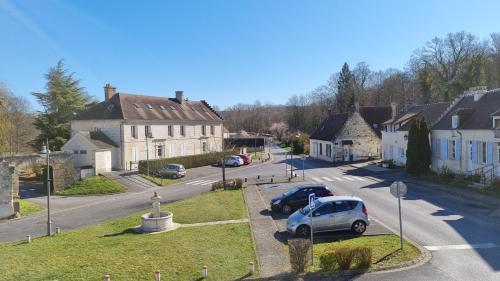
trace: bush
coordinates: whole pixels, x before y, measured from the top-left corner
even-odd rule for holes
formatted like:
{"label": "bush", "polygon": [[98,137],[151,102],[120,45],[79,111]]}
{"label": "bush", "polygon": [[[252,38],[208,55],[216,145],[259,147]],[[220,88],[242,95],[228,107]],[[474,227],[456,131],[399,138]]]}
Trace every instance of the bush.
{"label": "bush", "polygon": [[354,251],[354,255],[356,262],[356,267],[359,268],[368,268],[371,266],[372,258],[372,249],[367,247],[359,247],[352,250]]}
{"label": "bush", "polygon": [[241,178],[238,178],[234,179],[226,180],[225,184],[224,186],[223,181],[219,181],[212,183],[212,191],[225,189],[226,190],[230,190],[241,189],[243,185],[243,181]]}
{"label": "bush", "polygon": [[224,189],[224,186],[222,181],[218,181],[213,183],[212,184],[212,191],[220,190]]}
{"label": "bush", "polygon": [[445,181],[452,180],[456,177],[456,174],[449,169],[450,168],[445,167],[444,168],[443,167],[439,173],[439,177],[443,180],[447,180]]}
{"label": "bush", "polygon": [[490,185],[490,188],[499,189],[500,189],[500,180],[496,179],[498,180],[493,180]]}
{"label": "bush", "polygon": [[352,249],[346,248],[339,248],[335,250],[336,258],[336,260],[338,264],[340,269],[344,270],[348,270],[350,267],[354,257],[354,252]]}
{"label": "bush", "polygon": [[320,268],[324,270],[328,270],[330,271],[335,270],[336,264],[337,266],[336,256],[335,252],[331,251],[330,251],[320,255],[319,259],[320,263]]}
{"label": "bush", "polygon": [[[234,151],[206,153],[204,154],[185,156],[175,157],[169,158],[155,159],[149,160],[149,172],[154,175],[159,169],[169,164],[181,164],[187,169],[205,166],[212,165],[216,163],[225,156],[232,154],[237,154],[238,150]],[[147,170],[147,164],[148,160],[140,160],[138,169],[142,173]]]}
{"label": "bush", "polygon": [[311,245],[311,241],[307,239],[297,238],[288,240],[290,262],[293,272],[298,273],[303,273],[309,261]]}
{"label": "bush", "polygon": [[240,178],[236,178],[235,181],[236,189],[241,189],[243,186],[243,180]]}

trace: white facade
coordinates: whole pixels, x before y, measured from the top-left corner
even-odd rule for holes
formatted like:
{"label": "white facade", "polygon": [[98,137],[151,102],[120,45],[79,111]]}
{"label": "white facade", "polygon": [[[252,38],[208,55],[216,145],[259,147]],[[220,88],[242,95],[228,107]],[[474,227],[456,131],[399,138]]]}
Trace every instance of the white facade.
{"label": "white facade", "polygon": [[382,142],[381,146],[382,152],[382,160],[392,160],[395,165],[402,166],[406,165],[406,159],[407,141],[408,131],[393,131],[387,130],[389,131],[382,131]]}

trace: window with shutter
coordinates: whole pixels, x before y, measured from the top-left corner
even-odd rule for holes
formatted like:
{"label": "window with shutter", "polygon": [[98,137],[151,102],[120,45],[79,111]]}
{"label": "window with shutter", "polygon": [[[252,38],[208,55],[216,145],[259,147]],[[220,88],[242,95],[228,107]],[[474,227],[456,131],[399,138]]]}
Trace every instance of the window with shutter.
{"label": "window with shutter", "polygon": [[472,159],[471,159],[474,164],[477,164],[478,162],[478,142],[476,141],[472,141],[472,147],[471,155]]}
{"label": "window with shutter", "polygon": [[489,164],[493,164],[493,144],[492,142],[488,142],[487,144],[487,148],[486,163]]}
{"label": "window with shutter", "polygon": [[456,154],[456,155],[455,159],[460,160],[461,160],[462,148],[462,141],[460,137],[456,142],[455,146]]}

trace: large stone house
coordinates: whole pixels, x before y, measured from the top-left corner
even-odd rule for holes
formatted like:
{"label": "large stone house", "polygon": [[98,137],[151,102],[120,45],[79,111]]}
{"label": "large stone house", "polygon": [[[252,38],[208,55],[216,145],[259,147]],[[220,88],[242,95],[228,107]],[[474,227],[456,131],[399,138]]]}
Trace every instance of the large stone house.
{"label": "large stone house", "polygon": [[192,101],[185,99],[182,91],[176,91],[175,98],[160,97],[121,93],[117,93],[115,87],[108,84],[104,87],[105,100],[89,108],[74,118],[71,122],[71,139],[63,146],[62,150],[74,152],[74,161],[76,167],[93,166],[96,174],[104,171],[136,168],[139,160],[191,155],[199,154],[222,150],[223,130],[223,121],[220,115],[205,101]]}
{"label": "large stone house", "polygon": [[500,169],[498,169],[500,162],[500,89],[490,90],[489,91],[484,88],[476,88],[466,92],[453,101],[451,105],[446,109],[439,120],[432,128],[431,147],[432,145],[432,170],[439,171],[445,168],[457,173],[466,174],[470,174],[476,171],[480,174],[490,173],[492,175],[500,176]]}
{"label": "large stone house", "polygon": [[380,158],[381,127],[383,122],[391,118],[392,114],[391,106],[360,106],[356,103],[354,112],[346,113],[331,114],[324,120],[310,137],[310,157],[330,162],[345,161],[354,161]]}
{"label": "large stone house", "polygon": [[[406,165],[406,154],[408,138],[408,134],[412,121],[418,119],[424,119],[429,127],[430,128],[437,122],[439,117],[440,117],[450,104],[450,102],[442,102],[438,103],[419,105],[415,105],[410,107],[389,120],[383,123],[382,138],[382,160],[392,160],[397,165],[402,166]],[[394,103],[392,106],[396,106]]]}

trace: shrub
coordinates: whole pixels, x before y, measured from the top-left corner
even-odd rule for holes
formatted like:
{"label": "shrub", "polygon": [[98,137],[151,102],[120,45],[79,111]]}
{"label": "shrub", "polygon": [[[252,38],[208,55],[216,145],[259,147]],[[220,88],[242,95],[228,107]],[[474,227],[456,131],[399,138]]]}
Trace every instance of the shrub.
{"label": "shrub", "polygon": [[306,266],[309,260],[311,246],[311,242],[307,239],[297,238],[288,240],[290,262],[293,272],[297,273],[301,273],[305,271]]}
{"label": "shrub", "polygon": [[496,179],[498,180],[493,180],[490,185],[490,188],[496,189],[500,189],[500,180]]}
{"label": "shrub", "polygon": [[243,186],[243,180],[240,178],[236,178],[235,180],[235,184],[237,189],[241,189]]}
{"label": "shrub", "polygon": [[359,268],[368,268],[371,266],[372,258],[372,249],[368,247],[358,247],[353,250],[354,252],[354,257],[356,261],[356,267]]}
{"label": "shrub", "polygon": [[320,263],[320,268],[324,270],[334,270],[337,264],[336,257],[336,253],[333,251],[329,251],[325,253],[321,255],[320,255],[319,259]]}
{"label": "shrub", "polygon": [[456,174],[449,169],[450,168],[445,167],[443,168],[442,168],[439,174],[439,177],[443,180],[453,180],[456,176]]}
{"label": "shrub", "polygon": [[352,249],[346,248],[339,248],[335,250],[336,258],[336,260],[338,264],[340,269],[344,270],[348,270],[350,267],[354,257],[354,252]]}
{"label": "shrub", "polygon": [[224,189],[224,186],[222,181],[218,181],[213,183],[212,184],[212,191],[220,190]]}

